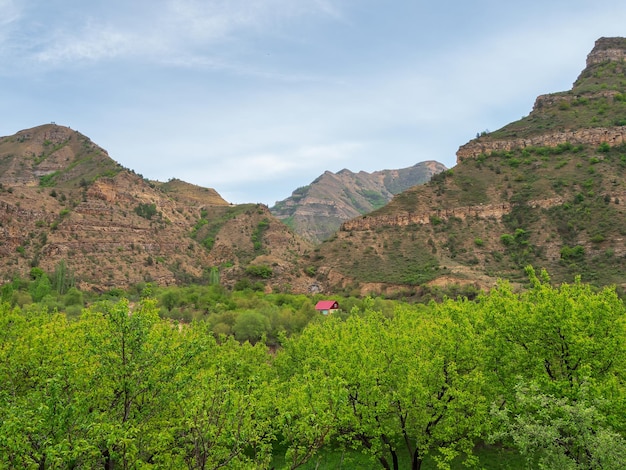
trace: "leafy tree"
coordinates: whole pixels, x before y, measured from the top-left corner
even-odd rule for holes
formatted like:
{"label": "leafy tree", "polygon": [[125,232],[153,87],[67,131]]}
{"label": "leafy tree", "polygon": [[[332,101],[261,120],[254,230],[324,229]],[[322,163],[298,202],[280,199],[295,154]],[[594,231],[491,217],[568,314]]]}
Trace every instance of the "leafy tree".
{"label": "leafy tree", "polygon": [[557,396],[575,396],[580,385],[592,381],[597,392],[623,378],[626,352],[624,316],[625,312],[624,304],[617,296],[614,289],[606,288],[596,292],[592,286],[581,283],[579,278],[572,284],[564,284],[557,288],[550,287],[548,273],[542,272],[540,280],[532,269],[528,269],[532,289],[519,294],[514,293],[508,284],[502,283],[488,296],[481,298],[481,308],[485,315],[486,329],[486,340],[491,346],[488,351],[489,369],[495,371],[497,382],[501,384],[501,393],[506,397],[514,389],[521,376],[524,380],[537,382],[545,392],[553,393]]}
{"label": "leafy tree", "polygon": [[[480,363],[481,345],[471,320],[472,304],[468,302],[454,303],[450,301],[429,314],[409,308],[399,309],[391,319],[369,310],[362,315],[349,317],[345,322],[333,319],[309,325],[300,336],[287,341],[278,363],[280,376],[291,377],[288,391],[303,398],[285,407],[282,414],[283,432],[288,444],[287,455],[293,469],[331,439],[369,454],[385,468],[399,469],[399,449],[403,446],[411,457],[411,468],[419,469],[426,455],[432,454],[444,464],[462,452],[471,452],[474,442],[484,431],[488,415],[488,400],[484,393],[483,375]],[[302,418],[296,426],[292,422],[296,416]]]}
{"label": "leafy tree", "polygon": [[68,290],[74,286],[75,282],[74,274],[72,270],[68,268],[66,263],[63,258],[55,267],[53,279],[54,280],[53,285],[54,289],[61,295],[65,294]]}
{"label": "leafy tree", "polygon": [[261,343],[253,347],[249,344],[241,345],[232,338],[219,345],[215,341],[205,325],[195,323],[187,333],[187,347],[194,351],[190,369],[195,371],[189,375],[184,387],[179,387],[175,401],[179,418],[175,422],[173,451],[186,467],[192,469],[244,468],[267,468],[269,464],[273,434],[274,397],[270,382],[272,374],[266,349]]}
{"label": "leafy tree", "polygon": [[537,385],[524,386],[520,384],[516,387],[515,410],[506,408],[494,410],[494,414],[499,431],[492,436],[498,440],[512,443],[526,459],[530,468],[553,469],[619,469],[626,468],[626,439],[606,425],[606,418],[583,394],[575,400],[560,398],[543,393]]}
{"label": "leafy tree", "polygon": [[34,302],[38,302],[42,300],[45,296],[50,295],[52,291],[52,286],[50,280],[46,274],[39,268],[31,268],[31,278],[33,279],[29,287],[29,291],[31,295]]}
{"label": "leafy tree", "polygon": [[93,362],[93,387],[90,394],[91,414],[90,438],[97,446],[100,453],[98,464],[108,468],[134,468],[142,462],[162,453],[170,438],[168,433],[167,414],[172,405],[177,378],[186,357],[178,352],[180,344],[176,330],[166,323],[159,320],[155,300],[145,299],[131,313],[127,299],[123,299],[116,303],[106,303],[92,307],[85,312],[81,318],[84,323],[86,352]]}
{"label": "leafy tree", "polygon": [[[480,300],[485,317],[485,341],[492,346],[485,351],[486,370],[493,374],[489,381],[500,390],[494,406],[499,410],[497,424],[505,426],[502,432],[525,455],[547,468],[623,468],[606,464],[598,466],[597,461],[607,462],[623,457],[623,443],[617,434],[626,431],[625,411],[626,397],[624,386],[626,337],[624,328],[625,308],[613,289],[596,290],[577,279],[574,283],[551,287],[547,273],[543,272],[540,279],[529,267],[530,290],[515,294],[506,282]],[[613,447],[616,452],[599,455]],[[587,457],[580,457],[579,452],[588,453]],[[596,447],[597,452],[590,450],[590,446]]]}
{"label": "leafy tree", "polygon": [[135,213],[141,217],[146,218],[144,219],[151,220],[158,212],[155,203],[141,203],[134,208]]}
{"label": "leafy tree", "polygon": [[66,306],[74,306],[76,305],[81,307],[84,306],[84,297],[82,292],[75,287],[70,287],[67,291],[63,298],[64,302]]}
{"label": "leafy tree", "polygon": [[236,339],[240,341],[258,342],[265,334],[269,332],[270,326],[269,319],[259,312],[251,310],[249,311],[244,311],[238,315],[233,326],[233,331]]}
{"label": "leafy tree", "polygon": [[83,392],[89,387],[89,376],[86,372],[87,357],[79,352],[81,344],[76,335],[76,325],[69,324],[62,314],[50,314],[44,309],[33,307],[22,313],[19,309],[9,309],[6,303],[0,309],[0,362],[3,366],[0,370],[0,468],[75,468],[89,465],[90,458],[96,450],[87,439],[89,403]]}

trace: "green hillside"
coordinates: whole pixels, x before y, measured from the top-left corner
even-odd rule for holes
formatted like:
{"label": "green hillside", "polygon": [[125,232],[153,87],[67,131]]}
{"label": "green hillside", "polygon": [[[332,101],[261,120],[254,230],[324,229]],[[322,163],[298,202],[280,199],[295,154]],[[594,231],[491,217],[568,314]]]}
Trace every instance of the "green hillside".
{"label": "green hillside", "polygon": [[[411,288],[433,281],[437,284],[469,284],[481,287],[492,285],[496,278],[524,279],[523,269],[528,264],[547,269],[557,281],[571,281],[579,273],[585,280],[598,285],[616,284],[623,287],[626,271],[626,205],[626,146],[624,142],[626,115],[626,63],[623,58],[626,41],[611,39],[598,42],[588,59],[588,65],[570,91],[539,97],[529,116],[489,134],[480,136],[459,149],[459,162],[454,168],[433,177],[427,185],[412,188],[398,195],[386,206],[372,213],[345,223],[335,237],[319,247],[313,260],[320,273],[331,274],[327,279],[336,286],[349,289],[398,290],[399,286]],[[610,59],[600,60],[608,49]]]}

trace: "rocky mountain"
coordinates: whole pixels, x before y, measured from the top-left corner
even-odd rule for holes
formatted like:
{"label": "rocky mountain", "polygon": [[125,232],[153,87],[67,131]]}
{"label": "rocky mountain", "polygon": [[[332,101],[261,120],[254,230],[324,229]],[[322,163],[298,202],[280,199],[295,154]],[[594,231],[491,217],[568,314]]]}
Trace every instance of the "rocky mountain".
{"label": "rocky mountain", "polygon": [[335,233],[343,222],[358,216],[368,213],[385,205],[397,194],[415,185],[427,182],[432,176],[445,170],[445,166],[435,161],[424,161],[408,168],[377,171],[370,173],[363,171],[356,173],[346,169],[336,173],[327,171],[307,186],[296,189],[289,198],[278,202],[270,210],[274,216],[282,220],[303,237],[315,243],[325,240]]}
{"label": "rocky mountain", "polygon": [[546,269],[555,281],[571,281],[579,274],[583,280],[600,285],[615,284],[626,289],[626,143],[626,38],[600,38],[588,56],[586,67],[569,90],[538,97],[529,115],[492,133],[482,135],[459,148],[456,167],[434,176],[428,184],[414,187],[394,197],[390,203],[374,212],[345,222],[337,234],[316,248],[309,260],[320,280],[333,288],[364,293],[374,291],[412,293],[426,286],[455,284],[482,287],[492,285],[498,277],[520,282],[525,279],[524,267],[528,265]]}
{"label": "rocky mountain", "polygon": [[242,279],[266,284],[268,288],[306,290],[316,282],[297,270],[298,260],[312,246],[272,216],[267,207],[262,205],[230,205],[214,190],[175,180],[164,183],[148,180],[112,160],[105,151],[85,136],[67,127],[49,124],[18,132],[12,136],[0,138],[0,271],[4,282],[15,275],[26,276],[34,266],[52,274],[61,266],[80,288],[102,290],[148,282],[166,285],[183,282],[208,282],[219,277],[222,284],[231,285]]}

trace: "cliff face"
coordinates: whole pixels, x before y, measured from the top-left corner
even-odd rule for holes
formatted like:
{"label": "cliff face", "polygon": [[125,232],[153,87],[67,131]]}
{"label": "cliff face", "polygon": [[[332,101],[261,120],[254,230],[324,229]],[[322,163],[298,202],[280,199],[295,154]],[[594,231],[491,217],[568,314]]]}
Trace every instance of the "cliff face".
{"label": "cliff face", "polygon": [[554,148],[565,144],[598,146],[604,142],[611,146],[622,145],[626,140],[626,126],[606,128],[594,128],[560,131],[521,138],[515,138],[503,140],[486,140],[476,139],[461,147],[457,152],[457,164],[467,158],[475,158],[482,154],[488,155],[494,152],[508,151],[530,147],[550,147]]}
{"label": "cliff face", "polygon": [[594,65],[609,62],[622,62],[626,61],[626,38],[616,37],[608,38],[604,37],[596,40],[594,47],[588,56],[586,62],[587,67],[589,68]]}
{"label": "cliff face", "polygon": [[145,281],[166,285],[183,282],[206,282],[207,271],[218,267],[223,284],[230,285],[245,276],[246,267],[255,263],[268,263],[274,266],[275,274],[267,283],[274,286],[294,285],[305,291],[307,276],[298,276],[297,259],[311,246],[270,215],[267,207],[260,205],[229,205],[214,189],[198,187],[176,179],[165,183],[149,181],[113,161],[104,150],[82,135],[66,127],[51,124],[21,131],[12,136],[0,138],[0,270],[3,275],[1,282],[15,275],[26,276],[32,267],[39,267],[50,274],[61,261],[73,272],[77,285],[85,289],[105,290],[117,287],[128,287]]}
{"label": "cliff face", "polygon": [[387,203],[397,194],[415,185],[425,183],[434,175],[446,169],[442,164],[434,161],[425,161],[405,169],[385,170],[370,173],[362,171],[357,174],[345,169],[337,173],[327,171],[306,187],[297,189],[289,198],[279,202],[270,209],[273,215],[284,221],[303,237],[315,243],[325,240],[334,234],[343,222],[381,207]]}

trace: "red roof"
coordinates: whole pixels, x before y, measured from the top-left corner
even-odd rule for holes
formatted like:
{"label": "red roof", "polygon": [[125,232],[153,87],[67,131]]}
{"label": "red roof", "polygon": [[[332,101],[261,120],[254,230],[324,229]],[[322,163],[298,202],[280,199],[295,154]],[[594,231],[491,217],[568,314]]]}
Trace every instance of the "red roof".
{"label": "red roof", "polygon": [[325,310],[338,309],[339,307],[337,301],[331,300],[324,300],[317,302],[316,307],[315,305],[316,310]]}

